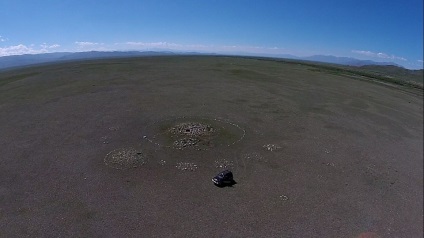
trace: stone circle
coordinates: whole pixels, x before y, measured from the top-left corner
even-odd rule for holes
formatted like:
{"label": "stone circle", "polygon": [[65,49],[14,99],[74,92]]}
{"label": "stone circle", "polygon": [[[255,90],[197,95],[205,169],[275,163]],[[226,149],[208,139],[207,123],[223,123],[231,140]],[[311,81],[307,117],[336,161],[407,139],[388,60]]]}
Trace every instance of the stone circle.
{"label": "stone circle", "polygon": [[233,123],[215,119],[191,117],[179,117],[179,118],[157,121],[146,128],[145,133],[142,138],[160,147],[170,148],[182,150],[185,149],[204,150],[208,150],[218,146],[229,146],[238,142],[244,138],[245,134],[245,130]]}
{"label": "stone circle", "polygon": [[143,153],[133,148],[122,148],[111,151],[107,154],[104,160],[104,163],[108,166],[112,168],[119,169],[126,169],[135,168],[143,165],[147,163],[147,160]]}

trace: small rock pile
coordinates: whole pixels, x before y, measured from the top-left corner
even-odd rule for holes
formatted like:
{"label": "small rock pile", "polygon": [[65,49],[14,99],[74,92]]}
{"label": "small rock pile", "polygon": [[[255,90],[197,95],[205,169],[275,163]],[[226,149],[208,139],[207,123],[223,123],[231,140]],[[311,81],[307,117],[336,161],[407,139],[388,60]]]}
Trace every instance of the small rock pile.
{"label": "small rock pile", "polygon": [[198,169],[198,166],[196,164],[188,162],[178,162],[176,166],[177,169],[184,171],[194,171]]}
{"label": "small rock pile", "polygon": [[274,144],[265,144],[267,145],[263,145],[263,148],[267,149],[269,151],[273,151],[281,148],[281,147]]}
{"label": "small rock pile", "polygon": [[233,168],[234,163],[232,162],[234,161],[229,161],[225,159],[221,160],[216,160],[215,163],[215,167],[218,168]]}
{"label": "small rock pile", "polygon": [[177,125],[169,129],[169,132],[173,135],[179,137],[178,139],[173,142],[174,148],[181,149],[188,147],[198,146],[199,143],[205,138],[213,134],[215,131],[213,127],[209,125],[196,122],[185,122]]}
{"label": "small rock pile", "polygon": [[170,129],[170,132],[175,135],[194,136],[200,136],[209,135],[213,133],[214,132],[214,128],[210,127],[212,126],[196,122],[188,122],[184,123],[181,123]]}
{"label": "small rock pile", "polygon": [[109,166],[110,167],[117,169],[124,169],[135,168],[139,166],[141,166],[147,163],[147,161],[145,157],[142,153],[138,151],[133,148],[122,148],[120,149],[114,150],[107,154],[107,155],[104,160],[105,164]]}
{"label": "small rock pile", "polygon": [[195,146],[200,140],[196,138],[182,138],[182,139],[175,140],[173,144],[175,148],[182,148],[190,146]]}

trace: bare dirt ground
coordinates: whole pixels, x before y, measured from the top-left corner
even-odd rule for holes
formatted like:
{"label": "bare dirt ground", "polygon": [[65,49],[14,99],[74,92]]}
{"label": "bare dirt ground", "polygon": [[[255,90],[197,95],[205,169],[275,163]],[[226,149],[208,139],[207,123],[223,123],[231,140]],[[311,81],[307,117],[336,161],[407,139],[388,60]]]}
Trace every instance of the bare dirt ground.
{"label": "bare dirt ground", "polygon": [[[0,73],[0,237],[300,237],[423,237],[423,91],[396,88],[370,82],[363,79],[319,72],[307,65],[229,57],[200,57],[158,57],[77,62],[21,69]],[[225,168],[232,169],[237,184],[232,187],[217,188],[210,179]],[[187,133],[200,133],[193,137]]]}

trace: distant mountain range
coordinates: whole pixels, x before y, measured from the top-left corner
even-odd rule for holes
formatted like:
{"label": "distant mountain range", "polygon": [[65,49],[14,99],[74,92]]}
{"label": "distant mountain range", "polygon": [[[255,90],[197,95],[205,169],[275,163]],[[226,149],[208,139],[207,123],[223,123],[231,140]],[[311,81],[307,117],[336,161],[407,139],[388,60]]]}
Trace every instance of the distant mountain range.
{"label": "distant mountain range", "polygon": [[328,63],[346,65],[351,66],[355,66],[376,65],[391,65],[401,67],[401,66],[396,64],[392,62],[377,62],[369,60],[361,60],[353,58],[345,57],[328,56],[322,55],[316,55],[308,57],[302,58],[301,59],[310,61],[323,62]]}
{"label": "distant mountain range", "polygon": [[91,59],[114,58],[139,57],[144,56],[167,55],[172,55],[176,54],[172,52],[168,52],[140,51],[113,51],[109,52],[105,51],[90,51],[88,52],[61,52],[53,53],[33,54],[17,55],[0,57],[0,69],[2,69],[38,64],[53,62],[67,61],[80,60]]}
{"label": "distant mountain range", "polygon": [[[53,62],[78,60],[91,59],[112,58],[137,57],[146,56],[173,55],[198,55],[203,53],[191,52],[179,52],[177,53],[169,51],[108,51],[110,52],[102,51],[90,51],[88,52],[63,52],[53,53],[35,54],[17,55],[0,57],[0,69],[4,69],[29,65]],[[353,58],[318,55],[307,57],[298,57],[291,55],[269,55],[269,57],[294,59],[319,62],[344,65],[353,66],[378,65],[392,65],[400,67],[400,66],[390,62],[377,62],[369,60],[361,60]]]}

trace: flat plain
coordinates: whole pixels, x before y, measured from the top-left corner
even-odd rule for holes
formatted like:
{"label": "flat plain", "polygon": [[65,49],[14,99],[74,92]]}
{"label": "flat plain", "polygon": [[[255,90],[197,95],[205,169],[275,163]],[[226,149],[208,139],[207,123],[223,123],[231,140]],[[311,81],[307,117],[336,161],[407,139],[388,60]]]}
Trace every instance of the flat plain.
{"label": "flat plain", "polygon": [[[364,76],[331,72],[309,64],[261,59],[215,56],[169,56],[81,61],[30,67],[0,72],[0,237],[367,237],[423,237],[423,90],[375,81]],[[210,180],[223,169],[232,169],[236,183],[231,187],[218,188]],[[186,135],[189,133],[204,133],[200,136]]]}

